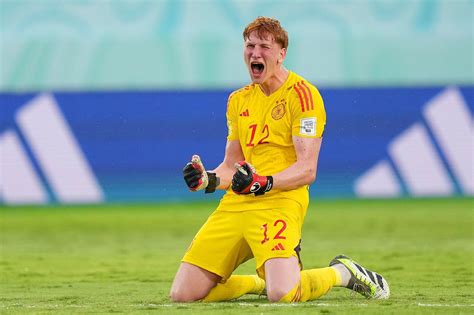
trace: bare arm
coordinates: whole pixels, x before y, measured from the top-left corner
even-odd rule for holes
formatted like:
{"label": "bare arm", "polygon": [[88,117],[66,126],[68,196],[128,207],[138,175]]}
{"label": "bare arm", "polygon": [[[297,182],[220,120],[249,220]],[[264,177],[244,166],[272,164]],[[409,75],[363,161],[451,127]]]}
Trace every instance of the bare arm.
{"label": "bare arm", "polygon": [[316,178],[318,158],[322,142],[322,138],[306,138],[295,136],[293,136],[293,143],[296,151],[297,161],[286,169],[278,173],[273,175],[273,189],[286,190],[294,189],[304,185],[311,184]]}
{"label": "bare arm", "polygon": [[232,140],[227,142],[226,146],[224,159],[222,163],[216,168],[209,172],[214,172],[219,179],[220,179],[220,183],[217,187],[217,189],[227,189],[231,183],[233,176],[235,172],[234,164],[239,161],[244,161],[244,156],[240,144],[239,140]]}

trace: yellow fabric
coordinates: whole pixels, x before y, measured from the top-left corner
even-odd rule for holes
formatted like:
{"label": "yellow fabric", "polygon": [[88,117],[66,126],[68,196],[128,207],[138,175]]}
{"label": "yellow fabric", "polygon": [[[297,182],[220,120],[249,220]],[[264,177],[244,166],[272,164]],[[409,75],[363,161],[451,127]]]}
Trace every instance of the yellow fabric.
{"label": "yellow fabric", "polygon": [[303,302],[316,299],[328,293],[333,286],[335,285],[336,281],[336,271],[330,267],[315,269],[307,270],[303,270],[301,273],[301,279],[299,283],[288,293],[279,301],[281,302]]}
{"label": "yellow fabric", "polygon": [[333,268],[332,269],[334,270],[335,274],[335,282],[334,286],[342,286],[342,277],[340,273],[337,269]]}
{"label": "yellow fabric", "polygon": [[279,302],[288,303],[301,302],[302,284],[300,279],[300,282],[291,290],[285,296],[281,298]]}
{"label": "yellow fabric", "polygon": [[265,287],[265,283],[262,279],[255,275],[233,275],[224,283],[219,284],[211,290],[207,296],[202,300],[205,302],[210,302],[225,301],[235,299],[245,294],[261,294]]}
{"label": "yellow fabric", "polygon": [[[228,141],[239,141],[246,161],[255,167],[259,175],[273,175],[287,168],[296,162],[296,155],[292,140],[292,136],[316,138],[322,137],[326,121],[326,116],[323,101],[317,89],[305,79],[290,71],[288,78],[280,88],[269,96],[265,95],[258,84],[252,84],[234,92],[229,96],[227,111]],[[306,210],[308,203],[308,186],[303,186],[296,189],[287,191],[272,190],[263,196],[245,195],[236,195],[230,188],[221,200],[217,210],[230,211],[241,211],[259,209],[270,209],[279,204],[288,200],[297,202]]]}
{"label": "yellow fabric", "polygon": [[183,257],[182,261],[198,266],[222,277],[224,281],[229,278],[233,271],[241,264],[251,258],[255,256],[257,273],[263,280],[265,277],[263,267],[265,261],[272,258],[297,256],[295,250],[301,238],[301,229],[304,216],[304,212],[298,204],[293,202],[292,207],[278,208],[271,210],[259,210],[235,212],[215,211],[208,219],[197,234]]}

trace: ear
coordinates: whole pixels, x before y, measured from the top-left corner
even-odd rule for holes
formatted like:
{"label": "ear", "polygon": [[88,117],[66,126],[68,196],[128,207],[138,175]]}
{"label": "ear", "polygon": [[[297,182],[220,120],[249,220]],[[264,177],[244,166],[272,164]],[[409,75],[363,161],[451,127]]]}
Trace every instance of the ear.
{"label": "ear", "polygon": [[282,64],[286,56],[286,48],[281,48],[278,60],[278,63]]}

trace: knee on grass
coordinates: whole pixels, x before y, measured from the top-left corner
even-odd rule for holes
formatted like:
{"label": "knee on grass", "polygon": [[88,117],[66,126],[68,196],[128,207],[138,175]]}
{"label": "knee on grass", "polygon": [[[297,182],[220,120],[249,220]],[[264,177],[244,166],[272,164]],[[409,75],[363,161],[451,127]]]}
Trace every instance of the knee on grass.
{"label": "knee on grass", "polygon": [[295,293],[294,291],[296,290],[291,290],[288,292],[282,288],[274,288],[274,289],[267,291],[267,297],[270,302],[280,302],[284,303],[297,302],[295,301],[294,300]]}
{"label": "knee on grass", "polygon": [[179,303],[192,302],[197,301],[202,299],[207,295],[207,291],[206,293],[202,292],[193,292],[190,290],[174,290],[170,292],[170,300],[173,302],[181,302]]}

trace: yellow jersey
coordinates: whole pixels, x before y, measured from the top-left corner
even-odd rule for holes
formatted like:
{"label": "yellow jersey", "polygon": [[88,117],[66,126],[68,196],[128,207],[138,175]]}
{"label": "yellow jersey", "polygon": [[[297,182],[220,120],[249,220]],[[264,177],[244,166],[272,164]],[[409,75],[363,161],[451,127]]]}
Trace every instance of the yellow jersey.
{"label": "yellow jersey", "polygon": [[[254,166],[258,174],[268,176],[273,175],[287,168],[296,162],[297,157],[293,144],[292,136],[316,138],[322,136],[326,121],[326,116],[323,101],[317,88],[301,77],[290,71],[285,83],[269,96],[265,95],[258,84],[252,84],[231,93],[228,99],[227,109],[228,141],[235,140],[239,141],[246,161]],[[291,190],[280,190],[274,189],[261,196],[235,194],[230,186],[221,200],[217,211],[238,211],[280,208],[286,205],[294,207],[294,202],[299,203],[305,212],[308,205],[309,199],[308,185]]]}

